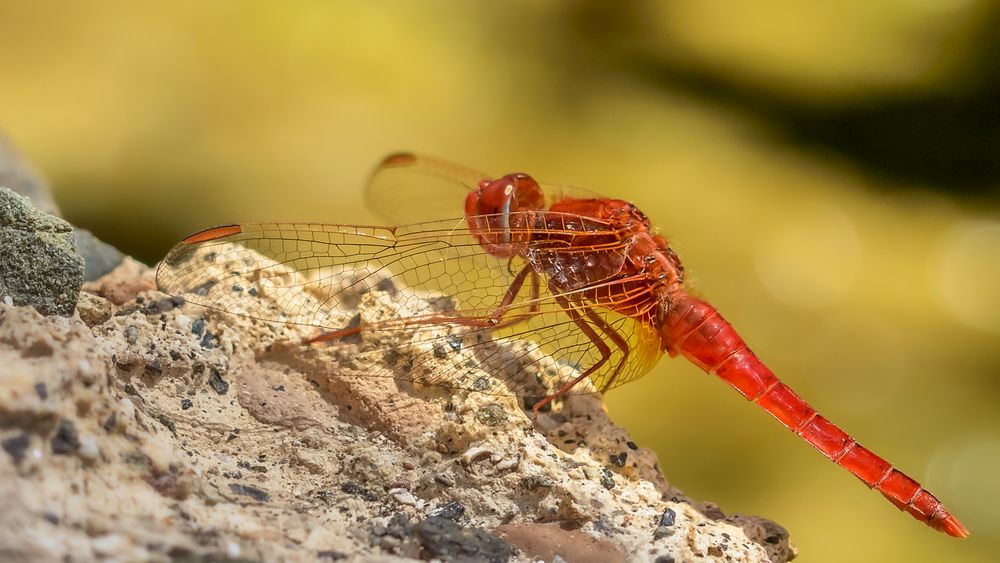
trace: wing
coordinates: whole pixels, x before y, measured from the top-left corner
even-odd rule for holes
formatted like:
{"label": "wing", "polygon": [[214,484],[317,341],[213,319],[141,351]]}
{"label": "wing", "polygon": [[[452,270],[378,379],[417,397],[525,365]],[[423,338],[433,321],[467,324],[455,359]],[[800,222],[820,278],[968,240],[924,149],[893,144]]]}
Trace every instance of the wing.
{"label": "wing", "polygon": [[[420,154],[402,152],[389,155],[379,164],[370,176],[365,193],[366,202],[370,210],[378,216],[393,224],[403,224],[451,216],[463,206],[465,195],[476,188],[481,180],[499,177],[438,158]],[[597,198],[602,196],[585,189],[562,185],[541,184],[548,208],[553,203],[569,197],[581,199]]]}
{"label": "wing", "polygon": [[[601,363],[580,391],[606,390],[642,375],[654,364],[661,351],[650,318],[623,316],[589,302],[586,294],[612,282],[590,279],[586,285],[558,291],[550,282],[549,272],[536,270],[538,255],[550,256],[546,264],[578,263],[581,248],[544,247],[523,252],[532,259],[500,259],[486,253],[468,230],[465,217],[396,227],[385,227],[306,223],[245,223],[215,228],[188,237],[169,252],[156,271],[159,289],[200,305],[267,322],[294,323],[336,332],[352,320],[360,324],[362,338],[332,342],[333,346],[350,348],[350,357],[375,364],[374,375],[483,392],[499,391],[498,383],[516,392],[541,396],[573,372]],[[626,242],[593,250],[609,256],[628,254]]]}

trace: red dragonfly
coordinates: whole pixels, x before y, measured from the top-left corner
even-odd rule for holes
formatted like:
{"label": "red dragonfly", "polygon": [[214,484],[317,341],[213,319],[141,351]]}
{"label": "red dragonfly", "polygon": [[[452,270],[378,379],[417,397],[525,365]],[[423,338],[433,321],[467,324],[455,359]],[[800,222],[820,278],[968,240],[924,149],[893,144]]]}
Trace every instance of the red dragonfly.
{"label": "red dragonfly", "polygon": [[[243,223],[211,228],[188,237],[172,249],[159,266],[156,279],[161,290],[200,305],[264,321],[308,325],[328,331],[306,341],[350,348],[351,358],[376,358],[374,375],[488,393],[498,384],[529,399],[538,413],[569,392],[604,392],[646,374],[665,350],[671,356],[682,355],[706,372],[715,374],[829,458],[920,521],[954,537],[967,537],[968,530],[929,492],[818,413],[773,374],[713,306],[686,291],[681,260],[635,205],[572,188],[542,186],[527,174],[513,173],[494,179],[462,167],[423,156],[397,154],[386,158],[373,175],[367,195],[376,206],[400,218],[434,203],[427,195],[434,183],[465,187],[465,215],[454,219],[386,227],[312,223]],[[358,295],[378,292],[389,295],[399,315],[372,319],[357,315],[344,324],[343,304],[357,304]],[[415,354],[405,363],[392,347],[402,330],[435,354]],[[551,362],[575,368],[573,377],[559,379]],[[464,354],[466,362],[439,362],[451,352]],[[476,366],[494,374],[493,379],[473,376]],[[497,347],[496,341],[522,343],[522,347]]]}

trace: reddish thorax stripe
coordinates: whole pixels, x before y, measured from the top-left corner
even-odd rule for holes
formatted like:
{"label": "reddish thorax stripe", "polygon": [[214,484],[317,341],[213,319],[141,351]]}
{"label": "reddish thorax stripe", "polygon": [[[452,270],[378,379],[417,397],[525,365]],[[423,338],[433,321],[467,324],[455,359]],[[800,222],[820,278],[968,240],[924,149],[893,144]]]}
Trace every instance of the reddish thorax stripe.
{"label": "reddish thorax stripe", "polygon": [[733,387],[749,400],[757,404],[830,459],[849,471],[871,488],[875,488],[896,506],[932,527],[956,537],[966,537],[968,532],[931,493],[925,490],[914,480],[892,467],[890,463],[860,445],[844,431],[818,413],[773,374],[755,355],[731,326],[712,306],[692,296],[681,294],[674,301],[663,328],[662,337],[666,348],[673,354],[680,353],[707,372],[714,373]]}
{"label": "reddish thorax stripe", "polygon": [[238,234],[242,231],[240,225],[228,225],[208,229],[192,235],[181,241],[187,244],[193,244],[215,240]]}

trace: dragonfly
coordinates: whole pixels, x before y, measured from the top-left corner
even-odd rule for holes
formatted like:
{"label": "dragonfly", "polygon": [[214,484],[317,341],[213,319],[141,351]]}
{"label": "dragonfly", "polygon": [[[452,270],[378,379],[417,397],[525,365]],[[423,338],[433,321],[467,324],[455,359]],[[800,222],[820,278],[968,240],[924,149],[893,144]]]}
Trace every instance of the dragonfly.
{"label": "dragonfly", "polygon": [[[970,534],[933,494],[820,414],[769,369],[717,309],[688,290],[681,260],[644,214],[634,204],[573,187],[542,185],[526,173],[513,173],[495,177],[427,156],[399,152],[388,157],[374,171],[366,193],[370,205],[388,215],[398,226],[289,222],[246,222],[209,228],[186,238],[170,250],[157,269],[158,289],[199,305],[258,320],[302,325],[322,331],[304,342],[348,351],[352,358],[373,360],[370,375],[476,392],[521,393],[537,415],[572,393],[603,393],[645,375],[663,355],[682,356],[704,371],[719,377],[814,448],[921,522],[957,538]],[[343,313],[365,295],[392,304],[394,314],[345,317]],[[427,350],[434,354],[409,353],[407,362],[400,361],[401,333]],[[417,208],[442,219],[407,224]],[[431,196],[442,185],[454,190],[455,200]],[[465,362],[440,362],[450,351],[463,354]],[[475,377],[474,367],[489,371],[493,378]],[[460,196],[464,196],[464,214],[456,214]]]}

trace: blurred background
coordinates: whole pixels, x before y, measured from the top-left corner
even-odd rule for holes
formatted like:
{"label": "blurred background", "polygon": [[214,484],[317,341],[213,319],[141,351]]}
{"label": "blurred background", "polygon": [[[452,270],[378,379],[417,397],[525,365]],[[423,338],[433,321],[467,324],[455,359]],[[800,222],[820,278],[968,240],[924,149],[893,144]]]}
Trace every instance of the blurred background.
{"label": "blurred background", "polygon": [[403,148],[433,154],[497,174],[523,169],[544,181],[577,185],[636,202],[660,227],[684,260],[696,291],[719,307],[775,371],[818,409],[934,492],[970,528],[973,537],[961,542],[917,524],[723,385],[682,361],[663,360],[650,375],[607,396],[609,409],[640,445],[656,449],[668,479],[694,497],[718,502],[725,511],[763,514],[786,526],[805,561],[993,561],[1000,546],[1000,35],[1000,2],[981,0],[850,0],[819,7],[789,0],[762,0],[739,7],[720,0],[648,2],[298,2],[46,3],[0,1],[0,127],[50,179],[66,218],[151,265],[191,230],[235,220],[277,218],[351,222],[378,220],[363,204],[364,179],[383,154]]}

